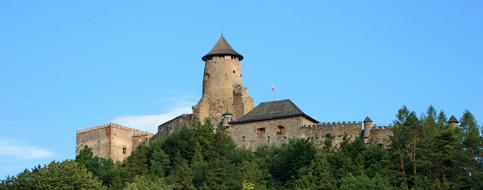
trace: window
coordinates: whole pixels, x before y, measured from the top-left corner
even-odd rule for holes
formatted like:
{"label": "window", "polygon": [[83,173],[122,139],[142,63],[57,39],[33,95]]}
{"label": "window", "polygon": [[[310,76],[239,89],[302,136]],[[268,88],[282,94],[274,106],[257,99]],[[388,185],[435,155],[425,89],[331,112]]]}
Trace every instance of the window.
{"label": "window", "polygon": [[257,128],[256,132],[259,137],[263,136],[265,133],[265,128]]}
{"label": "window", "polygon": [[127,154],[127,148],[125,147],[123,147],[123,154]]}
{"label": "window", "polygon": [[279,126],[275,129],[275,133],[278,135],[281,135],[285,133],[285,128],[283,126]]}
{"label": "window", "polygon": [[210,74],[206,73],[205,74],[205,78],[208,79],[210,78]]}

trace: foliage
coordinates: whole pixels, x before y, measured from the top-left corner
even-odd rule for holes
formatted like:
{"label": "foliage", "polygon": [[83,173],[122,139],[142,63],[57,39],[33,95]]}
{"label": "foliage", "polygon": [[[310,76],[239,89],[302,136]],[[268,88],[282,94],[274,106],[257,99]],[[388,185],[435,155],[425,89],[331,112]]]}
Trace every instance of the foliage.
{"label": "foliage", "polygon": [[61,162],[52,162],[46,166],[34,168],[30,172],[28,169],[17,176],[14,182],[9,183],[8,186],[4,186],[3,188],[8,189],[43,190],[50,190],[54,189],[71,190],[77,189],[84,190],[98,190],[107,189],[101,184],[100,180],[95,177],[83,166],[74,161],[69,160]]}
{"label": "foliage", "polygon": [[168,185],[160,178],[150,179],[146,177],[136,177],[131,183],[127,184],[127,186],[123,189],[126,190],[172,190],[172,188]]}

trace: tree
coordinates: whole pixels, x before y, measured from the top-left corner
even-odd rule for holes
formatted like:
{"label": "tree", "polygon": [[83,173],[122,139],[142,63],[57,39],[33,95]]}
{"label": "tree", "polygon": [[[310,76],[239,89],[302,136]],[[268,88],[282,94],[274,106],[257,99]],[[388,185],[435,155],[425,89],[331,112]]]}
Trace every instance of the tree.
{"label": "tree", "polygon": [[173,189],[178,190],[194,190],[196,189],[193,184],[193,179],[191,170],[188,165],[187,161],[182,158],[180,154],[177,154],[177,155],[175,159],[175,166],[172,172],[171,171],[170,180],[171,180]]}
{"label": "tree", "polygon": [[68,160],[69,161],[57,162],[52,162],[47,166],[41,168],[35,171],[28,171],[24,172],[18,176],[15,183],[16,189],[32,189],[40,190],[63,189],[79,189],[86,190],[90,189],[97,190],[101,190],[106,189],[97,178],[92,175],[84,166],[74,161]]}
{"label": "tree", "polygon": [[165,153],[162,149],[161,145],[161,141],[156,141],[151,144],[150,148],[152,151],[149,162],[150,162],[150,173],[152,177],[165,177],[166,174],[170,166],[170,162],[169,155]]}
{"label": "tree", "polygon": [[309,167],[300,169],[298,174],[299,178],[295,182],[295,189],[309,189],[328,190],[337,189],[337,181],[331,173],[331,167],[324,154],[318,153],[315,158],[311,163]]}
{"label": "tree", "polygon": [[133,178],[136,176],[145,176],[149,174],[149,165],[148,148],[144,145],[140,145],[137,149],[133,151],[131,155],[126,159],[122,165],[124,169],[128,172],[131,178]]}
{"label": "tree", "polygon": [[193,183],[197,189],[209,189],[207,186],[207,178],[209,167],[208,162],[205,161],[203,154],[203,150],[200,144],[196,142],[195,147],[195,153],[192,160],[192,166],[191,166],[193,177]]}
{"label": "tree", "polygon": [[287,144],[283,145],[279,148],[274,148],[267,160],[263,163],[267,165],[272,176],[276,179],[283,185],[289,181],[297,179],[297,173],[300,168],[308,166],[314,158],[317,151],[312,143],[307,140],[303,139],[296,140],[292,140]]}
{"label": "tree", "polygon": [[96,177],[100,179],[105,186],[113,187],[117,188],[121,187],[126,180],[123,180],[125,175],[120,169],[116,168],[112,161],[113,160],[101,158],[94,155],[90,147],[85,146],[76,157],[76,161],[81,164]]}
{"label": "tree", "polygon": [[380,176],[379,175],[373,178],[370,178],[364,174],[359,175],[357,176],[353,176],[352,174],[348,174],[348,175],[342,178],[342,182],[339,189],[342,190],[388,190],[393,189],[389,184],[387,179]]}
{"label": "tree", "polygon": [[255,159],[249,160],[244,160],[241,165],[242,178],[244,183],[244,184],[248,183],[253,185],[255,189],[260,190],[267,189],[267,183],[269,176],[270,178],[269,173],[266,168],[261,164],[259,159],[253,158]]}
{"label": "tree", "polygon": [[125,190],[171,190],[172,188],[163,181],[162,178],[155,178],[151,179],[143,176],[142,177],[138,177],[134,178],[133,182],[128,184],[124,189]]}

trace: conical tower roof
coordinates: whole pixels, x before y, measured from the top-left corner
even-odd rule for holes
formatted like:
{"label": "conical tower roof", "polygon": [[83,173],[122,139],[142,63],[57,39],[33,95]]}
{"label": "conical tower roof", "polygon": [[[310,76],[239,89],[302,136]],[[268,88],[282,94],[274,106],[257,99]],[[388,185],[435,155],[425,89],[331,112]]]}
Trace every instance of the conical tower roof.
{"label": "conical tower roof", "polygon": [[365,123],[368,122],[374,122],[367,116],[364,120],[363,122]]}
{"label": "conical tower roof", "polygon": [[448,122],[449,123],[459,123],[459,122],[453,114],[449,119]]}
{"label": "conical tower roof", "polygon": [[215,45],[210,52],[209,52],[204,56],[202,58],[203,61],[206,61],[207,58],[211,56],[220,55],[232,55],[238,57],[240,61],[243,60],[243,56],[234,50],[227,41],[222,34],[218,40]]}

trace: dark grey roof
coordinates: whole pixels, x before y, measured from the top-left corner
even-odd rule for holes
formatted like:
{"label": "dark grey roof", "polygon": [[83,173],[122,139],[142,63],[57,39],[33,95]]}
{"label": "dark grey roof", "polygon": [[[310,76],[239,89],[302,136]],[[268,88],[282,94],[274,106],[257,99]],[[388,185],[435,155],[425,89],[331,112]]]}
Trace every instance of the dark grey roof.
{"label": "dark grey roof", "polygon": [[453,114],[449,119],[448,122],[449,123],[459,123],[459,122]]}
{"label": "dark grey roof", "polygon": [[374,122],[367,116],[364,120],[363,122],[365,123],[366,122]]}
{"label": "dark grey roof", "polygon": [[226,40],[222,34],[220,38],[218,40],[215,45],[210,52],[209,52],[204,56],[202,58],[203,61],[206,61],[207,58],[211,56],[220,55],[232,55],[238,57],[240,61],[243,60],[243,56],[234,50]]}
{"label": "dark grey roof", "polygon": [[302,116],[316,123],[319,122],[307,115],[303,112],[290,100],[286,99],[286,100],[267,102],[262,103],[257,106],[249,112],[240,118],[236,120],[231,122],[232,124],[252,122],[257,121],[261,121],[275,119],[286,118],[291,117]]}

